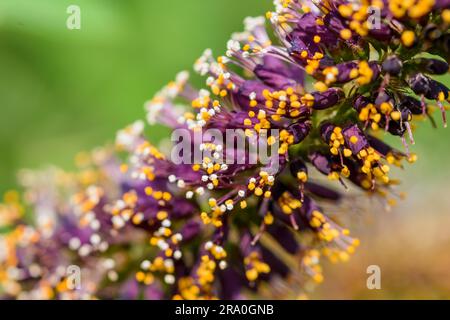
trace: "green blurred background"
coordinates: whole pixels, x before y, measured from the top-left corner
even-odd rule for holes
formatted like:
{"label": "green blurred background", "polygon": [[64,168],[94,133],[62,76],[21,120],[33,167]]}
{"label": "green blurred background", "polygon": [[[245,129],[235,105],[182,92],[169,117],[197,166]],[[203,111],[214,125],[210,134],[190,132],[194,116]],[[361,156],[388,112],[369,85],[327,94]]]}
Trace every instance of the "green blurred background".
{"label": "green blurred background", "polygon": [[[113,140],[116,131],[131,122],[144,117],[143,104],[161,87],[173,78],[178,71],[192,68],[193,63],[208,46],[218,53],[224,52],[226,42],[232,32],[242,29],[242,21],[245,16],[264,14],[271,6],[270,1],[252,0],[229,0],[225,1],[197,0],[182,1],[128,0],[0,0],[0,139],[0,192],[14,185],[15,174],[19,168],[31,168],[40,167],[50,163],[69,168],[76,153]],[[80,5],[81,11],[81,30],[70,30],[66,29],[67,7],[72,4]],[[159,133],[155,130],[153,134],[157,137]]]}
{"label": "green blurred background", "polygon": [[[262,14],[272,7],[271,0],[175,0],[167,1],[143,0],[0,0],[0,193],[15,186],[16,172],[22,168],[41,168],[51,164],[71,169],[75,153],[113,141],[116,131],[135,120],[144,118],[143,104],[180,70],[191,69],[193,63],[207,46],[217,53],[222,53],[231,33],[242,30],[242,21],[245,16]],[[399,174],[405,181],[402,189],[413,195],[396,211],[403,221],[412,222],[411,215],[436,221],[436,226],[423,235],[422,223],[417,228],[411,227],[411,237],[419,240],[423,237],[433,238],[442,227],[441,219],[450,209],[448,181],[450,177],[450,170],[448,164],[450,131],[442,129],[440,117],[436,114],[440,128],[434,131],[429,122],[421,124],[416,133],[417,146],[411,148],[419,154],[419,162],[407,171]],[[81,30],[68,30],[66,26],[67,8],[71,3],[81,7]],[[386,225],[372,228],[380,233],[367,233],[366,240],[368,247],[379,245],[372,240],[378,238]],[[339,298],[345,294],[326,286],[319,297]],[[409,297],[416,287],[412,284],[397,295],[388,293],[382,297]],[[150,139],[157,140],[162,136],[161,130],[152,130]],[[447,242],[439,238],[439,245],[449,245],[446,229],[441,231]],[[350,291],[347,297],[368,297],[363,293]],[[361,258],[354,263],[364,263],[375,258],[368,253],[367,261]],[[411,277],[400,273],[399,277],[407,282]],[[340,267],[342,274],[353,269]],[[401,148],[400,141],[394,140],[394,144]],[[445,296],[450,284],[440,296]]]}

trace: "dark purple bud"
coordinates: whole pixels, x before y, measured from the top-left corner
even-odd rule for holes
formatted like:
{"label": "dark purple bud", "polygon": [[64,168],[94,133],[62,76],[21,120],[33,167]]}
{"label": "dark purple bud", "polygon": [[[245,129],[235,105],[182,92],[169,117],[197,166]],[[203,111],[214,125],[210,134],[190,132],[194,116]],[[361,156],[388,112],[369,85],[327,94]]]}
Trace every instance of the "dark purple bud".
{"label": "dark purple bud", "polygon": [[307,182],[305,186],[306,190],[311,193],[315,196],[326,199],[336,201],[340,200],[343,197],[340,193],[322,185],[310,182]]}
{"label": "dark purple bud", "polygon": [[326,123],[321,124],[320,129],[320,133],[323,140],[327,143],[330,141],[331,133],[332,135],[333,131],[336,127],[336,126],[328,122],[324,122]]}
{"label": "dark purple bud", "polygon": [[327,175],[331,173],[330,159],[326,156],[321,153],[317,152],[315,152],[309,156],[309,158],[312,164],[317,170],[323,174]]}
{"label": "dark purple bud", "polygon": [[402,109],[406,108],[410,110],[412,114],[416,115],[420,115],[423,114],[423,110],[422,103],[417,99],[413,97],[409,96],[404,96],[398,106],[398,109]]}
{"label": "dark purple bud", "polygon": [[429,82],[430,79],[424,75],[420,73],[418,73],[408,78],[408,82],[411,88],[415,93],[419,95],[426,94],[429,92],[430,80]]}
{"label": "dark purple bud", "polygon": [[425,95],[427,99],[434,100],[440,100],[441,96],[446,100],[447,99],[449,94],[449,89],[443,84],[439,82],[432,79],[429,79],[429,90]]}
{"label": "dark purple bud", "polygon": [[383,71],[392,75],[399,75],[402,70],[403,64],[401,60],[396,56],[389,56],[382,64],[382,69]]}
{"label": "dark purple bud", "polygon": [[433,59],[424,58],[420,58],[413,61],[418,69],[425,73],[437,75],[441,75],[446,74],[449,70],[449,64],[443,60]]}
{"label": "dark purple bud", "polygon": [[359,112],[365,107],[372,102],[371,101],[369,98],[368,98],[364,96],[359,96],[355,101],[353,104],[354,109]]}
{"label": "dark purple bud", "polygon": [[[407,126],[402,122],[404,121],[395,121],[391,120],[389,121],[388,132],[391,134],[395,136],[403,137],[403,136],[407,130]],[[385,125],[385,122],[380,123],[380,125],[383,126]],[[403,112],[401,116],[404,117],[405,115],[404,116]]]}
{"label": "dark purple bud", "polygon": [[345,128],[342,133],[343,133],[344,139],[348,148],[352,151],[353,154],[357,154],[362,150],[368,147],[369,147],[369,145],[367,139],[365,135],[360,129],[357,125],[352,125],[352,126]]}
{"label": "dark purple bud", "polygon": [[441,100],[441,97],[448,100],[449,90],[445,85],[426,76],[420,73],[418,73],[410,78],[408,81],[410,86],[415,93],[419,95],[424,95],[427,99],[434,100]]}
{"label": "dark purple bud", "polygon": [[331,88],[323,92],[316,92],[312,93],[314,100],[313,108],[316,110],[322,110],[330,108],[336,106],[345,96],[344,92],[341,89]]}
{"label": "dark purple bud", "polygon": [[293,124],[289,126],[289,131],[293,134],[294,138],[294,144],[297,144],[301,142],[309,135],[311,128],[311,122],[307,121],[305,122],[298,122]]}

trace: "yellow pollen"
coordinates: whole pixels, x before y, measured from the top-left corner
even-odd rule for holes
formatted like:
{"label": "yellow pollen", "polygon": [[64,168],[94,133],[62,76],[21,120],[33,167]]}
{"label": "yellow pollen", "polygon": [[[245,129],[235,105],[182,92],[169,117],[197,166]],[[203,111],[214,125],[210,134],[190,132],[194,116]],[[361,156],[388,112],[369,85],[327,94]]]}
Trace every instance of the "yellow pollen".
{"label": "yellow pollen", "polygon": [[340,35],[344,40],[348,40],[352,37],[352,33],[351,30],[347,29],[343,29],[340,31]]}
{"label": "yellow pollen", "polygon": [[401,38],[402,43],[407,47],[411,47],[414,44],[415,40],[415,34],[413,31],[407,30],[402,33]]}
{"label": "yellow pollen", "polygon": [[445,9],[442,13],[442,17],[445,23],[450,24],[450,9]]}

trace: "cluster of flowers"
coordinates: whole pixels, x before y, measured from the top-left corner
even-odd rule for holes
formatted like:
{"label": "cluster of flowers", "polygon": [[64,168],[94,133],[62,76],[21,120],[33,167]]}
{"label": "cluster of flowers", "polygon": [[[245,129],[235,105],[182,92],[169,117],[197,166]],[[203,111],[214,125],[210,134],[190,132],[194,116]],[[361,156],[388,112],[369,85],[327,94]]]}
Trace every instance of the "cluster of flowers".
{"label": "cluster of flowers", "polygon": [[[0,237],[0,296],[7,298],[69,299],[110,298],[137,299],[234,299],[265,296],[279,292],[294,298],[309,283],[323,282],[320,260],[324,256],[332,262],[347,261],[360,242],[322,208],[337,210],[344,196],[332,186],[361,190],[360,196],[376,196],[386,203],[391,203],[392,187],[398,183],[389,177],[390,166],[402,167],[404,162],[415,162],[416,156],[408,151],[408,142],[413,143],[413,119],[432,118],[433,109],[441,110],[444,123],[450,89],[430,76],[448,73],[450,53],[450,0],[322,0],[275,0],[275,10],[262,17],[245,19],[245,32],[232,35],[225,55],[214,59],[209,49],[194,64],[195,71],[206,78],[207,89],[197,90],[189,82],[189,73],[182,72],[147,104],[148,122],[191,131],[240,129],[247,138],[268,131],[267,144],[279,143],[277,165],[223,163],[218,160],[235,150],[211,141],[192,146],[213,155],[203,157],[201,163],[175,164],[145,138],[145,124],[140,120],[117,134],[116,149],[107,147],[77,157],[78,173],[67,173],[54,169],[46,173],[26,172],[21,176],[25,189],[23,202],[15,192],[9,192],[0,208],[0,224],[9,227]],[[72,264],[81,268],[81,289],[70,290],[66,268]],[[387,134],[399,137],[405,146],[405,151],[396,150],[380,139]],[[28,208],[33,216],[24,214]]]}

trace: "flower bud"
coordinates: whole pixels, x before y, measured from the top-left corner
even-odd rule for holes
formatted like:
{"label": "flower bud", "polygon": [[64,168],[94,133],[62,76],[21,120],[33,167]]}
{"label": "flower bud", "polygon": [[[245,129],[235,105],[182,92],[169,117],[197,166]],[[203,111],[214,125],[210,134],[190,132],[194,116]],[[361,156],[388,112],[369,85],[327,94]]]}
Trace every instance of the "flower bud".
{"label": "flower bud", "polygon": [[311,122],[307,121],[308,122],[298,122],[291,125],[290,124],[289,131],[293,134],[294,138],[294,144],[297,144],[301,142],[308,136],[311,129]]}
{"label": "flower bud", "polygon": [[408,79],[408,82],[411,88],[415,93],[419,95],[421,94],[425,94],[429,92],[430,80],[430,79],[421,73],[417,73]]}
{"label": "flower bud", "polygon": [[422,58],[414,60],[414,64],[415,63],[417,68],[425,73],[431,74],[440,75],[446,74],[449,70],[449,65],[446,61],[435,59]]}
{"label": "flower bud", "polygon": [[401,71],[403,67],[403,64],[401,60],[396,56],[389,56],[382,64],[382,70],[385,72],[395,76],[399,74],[400,74]]}
{"label": "flower bud", "polygon": [[314,103],[313,108],[316,110],[324,110],[335,106],[338,105],[345,96],[344,92],[340,89],[335,88],[331,88],[324,92],[316,92],[312,93],[312,94],[314,98]]}

